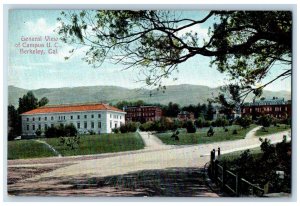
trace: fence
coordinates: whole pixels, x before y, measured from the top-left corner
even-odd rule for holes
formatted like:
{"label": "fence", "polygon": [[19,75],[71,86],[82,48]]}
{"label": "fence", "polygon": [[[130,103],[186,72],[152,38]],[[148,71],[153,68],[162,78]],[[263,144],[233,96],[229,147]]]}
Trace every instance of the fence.
{"label": "fence", "polygon": [[[264,195],[265,191],[257,185],[254,184],[241,177],[240,178],[238,174],[235,174],[220,164],[218,160],[215,157],[215,150],[211,151],[210,163],[210,167],[209,174],[212,180],[219,184],[222,189],[223,190],[228,192],[234,195],[235,196],[258,196],[260,197]],[[218,156],[222,155],[221,154],[220,148],[218,148]]]}

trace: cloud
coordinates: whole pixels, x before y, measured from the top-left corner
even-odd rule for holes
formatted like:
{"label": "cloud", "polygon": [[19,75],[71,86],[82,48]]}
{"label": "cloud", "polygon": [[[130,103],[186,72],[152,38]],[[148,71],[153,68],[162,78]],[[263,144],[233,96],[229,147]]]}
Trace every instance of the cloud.
{"label": "cloud", "polygon": [[58,22],[52,25],[49,25],[44,18],[40,18],[35,21],[31,21],[25,22],[26,29],[30,35],[52,35],[50,36],[57,35],[55,32],[55,31],[60,25],[60,23]]}
{"label": "cloud", "polygon": [[208,35],[208,30],[207,28],[203,28],[199,25],[195,24],[197,25],[194,25],[190,27],[188,27],[179,31],[178,31],[176,35],[179,37],[181,37],[185,35],[186,33],[190,33],[191,32],[192,34],[196,34],[196,32],[199,38],[199,39],[201,43],[203,39],[208,40],[209,36]]}

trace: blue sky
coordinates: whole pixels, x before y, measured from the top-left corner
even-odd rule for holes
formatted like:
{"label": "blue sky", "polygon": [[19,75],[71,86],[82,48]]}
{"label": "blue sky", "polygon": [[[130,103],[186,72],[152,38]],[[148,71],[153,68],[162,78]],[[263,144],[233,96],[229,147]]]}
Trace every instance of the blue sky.
{"label": "blue sky", "polygon": [[[64,58],[72,47],[61,43],[57,55],[21,55],[15,45],[20,42],[21,37],[47,36],[56,37],[56,33],[53,31],[58,25],[56,19],[61,12],[57,10],[11,10],[9,16],[9,61],[8,84],[27,89],[50,88],[83,86],[104,85],[109,85],[120,86],[130,88],[138,88],[145,85],[136,81],[144,77],[139,72],[138,68],[134,69],[124,70],[122,65],[111,64],[107,63],[103,64],[101,68],[95,69],[82,61],[83,51],[79,51],[65,62]],[[216,87],[226,84],[226,75],[221,73],[214,68],[209,67],[210,58],[201,56],[196,56],[179,66],[179,73],[174,73],[172,77],[177,77],[178,81],[166,80],[162,83],[166,85],[185,84],[206,85],[210,87]],[[275,91],[282,90],[291,90],[291,81],[290,78],[283,80],[279,80],[267,87],[266,89]],[[208,26],[207,24],[200,27],[193,27],[192,30],[198,32],[205,38]],[[281,66],[277,66],[268,76],[267,80],[276,76],[281,69]],[[184,15],[196,17],[198,12],[186,12]]]}

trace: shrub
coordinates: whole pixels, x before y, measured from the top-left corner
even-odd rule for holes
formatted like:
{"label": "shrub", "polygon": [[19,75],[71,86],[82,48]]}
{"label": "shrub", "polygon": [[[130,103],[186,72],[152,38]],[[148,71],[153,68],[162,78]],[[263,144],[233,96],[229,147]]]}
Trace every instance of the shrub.
{"label": "shrub", "polygon": [[200,117],[195,121],[195,125],[199,128],[200,128],[204,127],[205,119],[201,117]]}
{"label": "shrub", "polygon": [[236,123],[237,124],[241,126],[243,129],[244,127],[244,129],[249,127],[252,122],[252,120],[250,116],[245,116],[237,118]]}
{"label": "shrub", "polygon": [[133,122],[129,122],[120,126],[120,131],[121,133],[136,132],[138,125],[137,127],[137,123]]}
{"label": "shrub", "polygon": [[219,117],[214,121],[212,126],[220,127],[224,127],[229,125],[229,121],[226,119],[224,118],[226,117]]}
{"label": "shrub", "polygon": [[45,137],[47,138],[51,138],[59,136],[57,134],[57,128],[55,127],[48,127],[50,128],[46,129],[45,133]]}
{"label": "shrub", "polygon": [[264,127],[269,127],[271,124],[273,120],[273,118],[269,115],[264,115],[260,117],[258,121],[258,124],[262,125]]}
{"label": "shrub", "polygon": [[173,133],[171,137],[172,138],[177,141],[179,141],[179,131],[177,130],[174,132]]}
{"label": "shrub", "polygon": [[37,137],[38,135],[38,137],[41,136],[42,132],[40,129],[39,129],[37,129],[35,133]]}
{"label": "shrub", "polygon": [[237,129],[234,129],[232,133],[234,135],[238,134]]}
{"label": "shrub", "polygon": [[193,123],[192,121],[187,121],[187,128],[186,126],[187,133],[195,133],[196,132],[196,128]]}
{"label": "shrub", "polygon": [[112,132],[116,134],[120,132],[120,129],[118,128],[114,128],[113,127]]}
{"label": "shrub", "polygon": [[65,136],[77,136],[78,132],[75,126],[73,125],[75,124],[70,123],[72,124],[69,124],[65,125],[64,130],[65,130],[64,134],[65,132]]}
{"label": "shrub", "polygon": [[89,135],[95,135],[96,133],[92,130],[90,130],[88,131]]}
{"label": "shrub", "polygon": [[207,132],[207,136],[210,137],[214,135],[214,130],[212,126],[210,126],[209,130]]}

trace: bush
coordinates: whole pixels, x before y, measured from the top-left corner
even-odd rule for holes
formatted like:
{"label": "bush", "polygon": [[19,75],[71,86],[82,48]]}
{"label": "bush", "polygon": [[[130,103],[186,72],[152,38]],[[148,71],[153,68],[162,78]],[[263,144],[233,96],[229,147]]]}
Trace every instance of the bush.
{"label": "bush", "polygon": [[209,130],[207,132],[207,136],[210,137],[214,135],[214,130],[212,126],[210,126]]}
{"label": "bush", "polygon": [[264,127],[270,127],[271,123],[272,123],[273,119],[270,115],[264,115],[260,117],[258,121],[258,124],[262,125]]}
{"label": "bush", "polygon": [[41,136],[42,132],[40,129],[37,129],[35,133],[37,137]]}
{"label": "bush", "polygon": [[113,127],[112,132],[116,134],[120,132],[120,129],[118,128],[114,128]]}
{"label": "bush", "polygon": [[96,133],[92,130],[90,130],[88,131],[89,135],[95,135]]}
{"label": "bush", "polygon": [[219,127],[224,127],[229,125],[229,121],[226,119],[224,118],[226,117],[218,117],[213,123],[212,121],[212,126]]}
{"label": "bush", "polygon": [[204,127],[205,119],[201,117],[200,117],[195,121],[195,125],[199,128],[200,128]]}
{"label": "bush", "polygon": [[232,133],[234,135],[238,134],[237,129],[234,129]]}
{"label": "bush", "polygon": [[61,124],[57,127],[49,127],[49,128],[45,130],[45,137],[48,138],[60,137],[73,136],[77,136],[78,133],[76,127],[72,124],[68,124],[64,126],[65,125]]}
{"label": "bush", "polygon": [[49,127],[49,128],[45,130],[45,137],[48,138],[53,138],[58,136],[57,133],[57,128],[55,127]]}
{"label": "bush", "polygon": [[187,121],[187,128],[186,126],[187,133],[195,133],[196,132],[196,128],[193,123],[192,121]]}
{"label": "bush", "polygon": [[121,133],[136,132],[136,131],[138,127],[137,123],[133,122],[129,122],[120,126],[120,131]]}
{"label": "bush", "polygon": [[246,128],[247,128],[251,125],[252,121],[251,117],[249,116],[245,116],[237,118],[236,123],[237,124],[241,126],[241,127],[245,129]]}
{"label": "bush", "polygon": [[179,131],[177,130],[174,132],[173,133],[171,137],[172,138],[177,141],[179,141]]}

